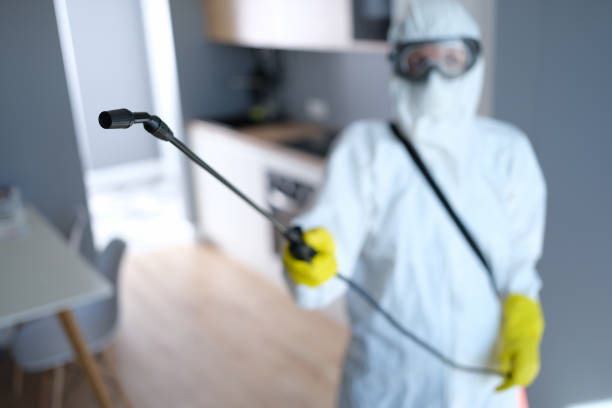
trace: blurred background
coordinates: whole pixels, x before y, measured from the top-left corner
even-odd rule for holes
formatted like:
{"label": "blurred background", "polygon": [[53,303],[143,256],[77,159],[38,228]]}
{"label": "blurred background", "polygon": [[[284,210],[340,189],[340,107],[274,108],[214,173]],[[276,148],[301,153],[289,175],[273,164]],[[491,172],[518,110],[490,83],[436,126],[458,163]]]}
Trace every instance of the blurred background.
{"label": "blurred background", "polygon": [[[0,3],[0,185],[16,187],[24,203],[37,210],[92,265],[115,236],[127,244],[127,254],[117,258],[116,303],[95,358],[102,368],[102,379],[116,406],[296,406],[332,406],[348,330],[341,303],[316,313],[298,310],[282,285],[278,238],[269,224],[221,188],[210,176],[193,168],[172,148],[137,127],[113,132],[101,129],[96,121],[99,111],[118,108],[155,113],[165,120],[179,138],[262,205],[285,221],[300,211],[320,186],[326,153],[339,130],[358,118],[390,118],[388,49],[385,41],[391,10],[390,0],[108,0],[103,2],[68,0],[5,0]],[[612,275],[610,270],[612,189],[609,180],[612,168],[607,152],[612,143],[608,119],[612,113],[611,2],[606,0],[463,0],[482,27],[487,74],[480,112],[518,125],[529,135],[546,177],[549,192],[545,250],[539,267],[544,283],[542,301],[548,324],[542,347],[542,373],[527,393],[532,407],[612,407],[612,313]],[[73,356],[50,365],[28,366],[12,353],[20,328],[12,325],[0,333],[0,406],[96,406],[93,394]],[[87,342],[98,327],[95,313],[79,319]],[[0,258],[0,278],[12,272]],[[38,338],[50,338],[42,328]]]}

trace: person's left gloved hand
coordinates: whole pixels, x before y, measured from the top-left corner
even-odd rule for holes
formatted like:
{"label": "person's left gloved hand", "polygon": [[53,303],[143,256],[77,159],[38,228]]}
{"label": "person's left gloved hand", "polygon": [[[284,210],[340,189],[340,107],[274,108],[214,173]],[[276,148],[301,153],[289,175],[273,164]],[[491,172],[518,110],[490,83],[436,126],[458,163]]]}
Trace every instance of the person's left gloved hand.
{"label": "person's left gloved hand", "polygon": [[504,303],[502,328],[501,332],[502,340],[502,346],[500,356],[500,361],[502,369],[509,372],[508,378],[498,387],[496,391],[502,391],[517,385],[522,386],[528,386],[534,381],[540,371],[540,362],[539,349],[544,327],[544,320],[540,304],[522,295],[510,295]]}

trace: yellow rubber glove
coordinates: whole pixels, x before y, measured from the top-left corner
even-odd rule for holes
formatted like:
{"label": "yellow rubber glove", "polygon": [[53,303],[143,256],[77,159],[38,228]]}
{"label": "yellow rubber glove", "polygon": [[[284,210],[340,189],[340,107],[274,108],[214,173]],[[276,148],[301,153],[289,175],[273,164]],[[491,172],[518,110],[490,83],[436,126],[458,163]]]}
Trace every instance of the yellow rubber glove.
{"label": "yellow rubber glove", "polygon": [[540,343],[544,329],[544,320],[540,304],[522,295],[511,295],[505,300],[503,311],[503,321],[501,333],[502,346],[500,354],[500,361],[502,369],[510,373],[509,377],[498,387],[496,391],[502,391],[517,385],[526,387],[534,381],[540,371],[540,360],[539,351]]}
{"label": "yellow rubber glove", "polygon": [[335,256],[335,246],[333,238],[329,232],[323,228],[315,228],[304,233],[304,241],[311,247],[318,252],[312,259],[310,263],[305,261],[299,260],[293,257],[289,250],[288,243],[283,250],[283,262],[289,274],[296,283],[315,287],[326,281],[336,274],[337,270],[337,266]]}

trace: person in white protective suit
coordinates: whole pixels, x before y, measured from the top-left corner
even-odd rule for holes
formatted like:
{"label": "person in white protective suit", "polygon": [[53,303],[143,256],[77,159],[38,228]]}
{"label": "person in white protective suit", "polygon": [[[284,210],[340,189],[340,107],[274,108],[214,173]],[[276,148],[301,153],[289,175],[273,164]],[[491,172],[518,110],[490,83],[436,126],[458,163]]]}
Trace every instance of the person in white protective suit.
{"label": "person in white protective suit", "polygon": [[[328,161],[325,182],[312,207],[292,222],[305,230],[304,240],[318,252],[310,263],[294,258],[286,247],[283,257],[287,280],[298,303],[306,309],[322,308],[346,293],[352,333],[346,354],[338,402],[341,407],[517,407],[519,386],[528,386],[539,372],[539,346],[544,324],[538,298],[541,282],[534,267],[541,254],[545,216],[545,184],[535,155],[525,134],[501,121],[475,116],[483,82],[484,62],[479,49],[480,29],[462,6],[451,0],[417,0],[398,3],[388,40],[394,53],[394,74],[390,86],[397,125],[418,151],[432,175],[490,263],[499,296],[493,291],[485,269],[386,121],[362,120],[344,130]],[[404,337],[344,283],[332,276],[340,271],[365,288],[397,320],[454,361],[472,366],[502,367],[511,373],[505,380],[499,376],[465,372],[445,365]]]}

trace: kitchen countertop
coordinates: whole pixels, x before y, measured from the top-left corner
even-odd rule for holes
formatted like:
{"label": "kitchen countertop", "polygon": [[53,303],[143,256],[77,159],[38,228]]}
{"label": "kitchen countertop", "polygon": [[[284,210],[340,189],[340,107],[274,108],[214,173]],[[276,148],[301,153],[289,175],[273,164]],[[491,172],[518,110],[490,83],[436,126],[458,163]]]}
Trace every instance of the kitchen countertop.
{"label": "kitchen countertop", "polygon": [[279,122],[277,123],[272,123],[248,126],[237,128],[236,130],[243,133],[269,142],[278,143],[292,142],[302,139],[306,136],[311,135],[315,137],[324,133],[326,129],[317,125],[295,122]]}
{"label": "kitchen countertop", "polygon": [[324,159],[326,156],[337,133],[336,131],[319,125],[295,121],[286,121],[272,122],[257,124],[251,124],[244,126],[233,126],[223,121],[216,122],[200,121],[201,122],[221,126],[231,131],[237,136],[242,137],[246,137],[252,140],[272,144],[278,147],[318,159]]}

